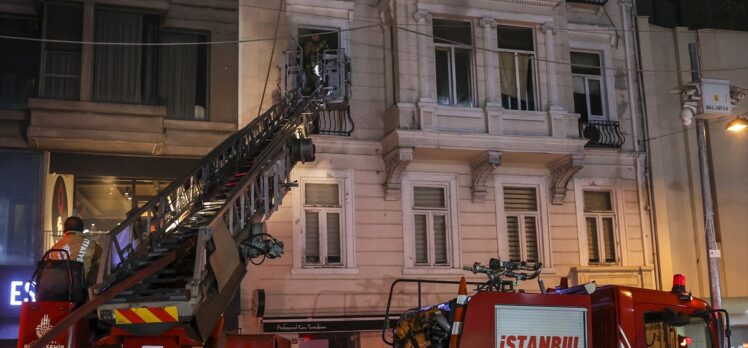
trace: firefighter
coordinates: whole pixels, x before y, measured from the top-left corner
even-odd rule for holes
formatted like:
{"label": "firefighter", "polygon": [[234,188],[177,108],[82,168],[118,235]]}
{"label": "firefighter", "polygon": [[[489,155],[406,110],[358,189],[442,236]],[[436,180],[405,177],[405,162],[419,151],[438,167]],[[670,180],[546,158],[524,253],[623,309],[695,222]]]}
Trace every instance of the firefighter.
{"label": "firefighter", "polygon": [[319,34],[314,34],[303,44],[303,54],[304,56],[303,67],[305,79],[304,83],[303,94],[307,95],[310,94],[320,86],[321,78],[318,65],[320,64],[320,54],[327,46],[327,42],[321,39]]}
{"label": "firefighter", "polygon": [[[95,283],[98,271],[99,260],[101,256],[102,249],[97,242],[83,235],[84,223],[80,217],[73,216],[66,219],[64,223],[64,236],[51,249],[60,249],[67,250],[69,255],[70,261],[81,262],[83,265],[83,270],[86,282],[82,288],[87,288]],[[64,260],[66,256],[62,253],[58,252],[50,253],[51,259]]]}

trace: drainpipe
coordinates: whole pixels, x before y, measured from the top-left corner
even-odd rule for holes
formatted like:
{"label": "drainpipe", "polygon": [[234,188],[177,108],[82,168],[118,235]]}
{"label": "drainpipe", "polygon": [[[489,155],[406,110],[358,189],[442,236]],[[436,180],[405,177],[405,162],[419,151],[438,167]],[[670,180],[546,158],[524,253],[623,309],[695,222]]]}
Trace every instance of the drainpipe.
{"label": "drainpipe", "polygon": [[621,13],[623,28],[624,39],[625,61],[627,72],[627,83],[629,98],[634,152],[638,155],[639,149],[638,124],[636,115],[634,87],[634,73],[635,67],[631,57],[631,26],[629,22],[632,8],[632,0],[620,0],[619,3],[621,9]]}
{"label": "drainpipe", "polygon": [[[642,236],[642,245],[644,256],[644,266],[654,264],[654,283],[656,289],[661,289],[661,284],[658,258],[654,241],[656,237],[654,221],[653,196],[649,174],[649,164],[651,160],[649,156],[649,141],[644,142],[646,163],[642,164],[639,140],[639,128],[637,116],[637,111],[641,111],[644,124],[646,125],[646,109],[644,105],[643,75],[637,69],[641,67],[638,39],[633,44],[631,30],[636,29],[636,4],[630,0],[620,0],[620,6],[624,37],[625,62],[627,71],[627,83],[630,105],[631,123],[634,153],[638,204],[639,210],[640,225],[644,235],[644,228],[647,224],[643,212],[649,211],[650,240]],[[647,187],[647,201],[649,205],[645,206],[644,194],[641,187],[644,181]],[[636,49],[636,62],[631,57],[631,49]],[[637,89],[640,103],[636,103],[634,88]],[[634,77],[635,71],[638,71],[638,79],[635,86],[635,81]],[[647,139],[647,130],[644,126],[644,134]],[[649,253],[651,245],[652,254]]]}
{"label": "drainpipe", "polygon": [[[652,161],[649,131],[648,113],[646,107],[646,95],[644,91],[644,78],[643,73],[640,69],[638,72],[638,85],[643,123],[643,135],[645,140],[643,142],[646,160],[644,163],[644,178],[646,182],[648,205],[646,208],[650,215],[649,223],[652,236],[651,244],[652,248],[653,263],[655,270],[656,288],[663,291],[662,273],[661,275],[659,245],[657,229],[657,218],[655,214],[655,204],[653,186],[651,175]],[[635,43],[637,48],[639,47],[639,30],[638,23],[634,21],[635,34]],[[637,67],[642,68],[641,59],[641,51],[637,50]],[[636,16],[637,10],[634,2],[634,12],[633,17],[636,21]]]}

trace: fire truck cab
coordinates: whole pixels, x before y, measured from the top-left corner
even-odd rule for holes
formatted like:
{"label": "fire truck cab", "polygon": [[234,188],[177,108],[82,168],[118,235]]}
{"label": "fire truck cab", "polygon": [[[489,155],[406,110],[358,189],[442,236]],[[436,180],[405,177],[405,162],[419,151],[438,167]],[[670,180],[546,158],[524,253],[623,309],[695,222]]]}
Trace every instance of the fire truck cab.
{"label": "fire truck cab", "polygon": [[401,279],[394,282],[390,292],[387,309],[388,316],[395,286],[404,283],[417,283],[419,291],[419,306],[403,313],[393,329],[386,320],[382,337],[385,342],[399,348],[448,348],[471,347],[522,348],[673,348],[677,347],[706,348],[729,347],[729,319],[724,311],[711,309],[707,302],[693,297],[685,291],[685,277],[675,275],[673,290],[669,292],[621,286],[597,286],[593,283],[570,287],[563,286],[546,290],[540,281],[541,293],[524,293],[513,288],[519,281],[537,278],[541,265],[527,265],[523,263],[502,262],[493,259],[489,267],[484,267],[478,263],[466,269],[489,276],[488,283],[469,283],[477,287],[475,295],[467,296],[465,278],[461,280],[457,298],[435,306],[420,306],[420,298],[423,284],[455,284],[459,282]]}
{"label": "fire truck cab", "polygon": [[620,286],[604,286],[591,293],[593,342],[593,347],[644,347],[655,348],[678,347],[705,348],[720,347],[723,326],[721,320],[705,301],[692,297],[684,292],[669,292]]}

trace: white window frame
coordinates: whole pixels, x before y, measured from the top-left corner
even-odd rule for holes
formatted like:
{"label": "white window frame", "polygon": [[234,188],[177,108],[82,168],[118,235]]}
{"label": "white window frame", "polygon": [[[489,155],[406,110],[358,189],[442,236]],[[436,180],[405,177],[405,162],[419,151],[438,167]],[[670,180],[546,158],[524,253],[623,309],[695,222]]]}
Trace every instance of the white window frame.
{"label": "white window frame", "polygon": [[[627,241],[625,235],[626,228],[625,217],[622,207],[624,207],[623,194],[623,186],[619,179],[592,179],[574,178],[575,205],[577,220],[577,229],[578,233],[580,265],[585,266],[589,265],[605,267],[606,266],[628,266],[629,262],[627,254]],[[597,216],[596,213],[586,213],[584,210],[584,191],[605,191],[611,193],[611,202],[613,210],[613,214],[603,213],[600,215],[613,216],[614,220],[614,236],[617,259],[615,263],[605,263],[607,262],[593,263],[589,263],[588,243],[586,225],[586,216]],[[600,226],[597,227],[599,236],[601,232]],[[602,242],[598,236],[598,243]],[[605,253],[601,249],[601,256]]]}
{"label": "white window frame", "polygon": [[[619,119],[616,111],[615,88],[614,83],[615,79],[613,66],[613,53],[611,47],[610,37],[607,33],[602,35],[594,34],[581,34],[572,32],[569,43],[570,51],[597,53],[601,54],[601,64],[604,86],[604,108],[606,115],[606,120],[615,121]],[[580,26],[578,30],[590,29],[586,26]]]}
{"label": "white window frame", "polygon": [[[291,180],[299,182],[299,187],[292,189],[293,231],[293,263],[292,274],[297,275],[312,274],[357,274],[355,254],[354,207],[354,201],[353,170],[297,169],[291,172]],[[322,264],[306,264],[305,259],[305,253],[306,243],[304,231],[306,226],[305,215],[306,210],[325,212],[340,211],[341,227],[340,231],[341,247],[341,264],[328,265]],[[304,204],[305,184],[314,183],[326,184],[335,183],[339,184],[340,208],[306,208]],[[326,247],[326,239],[322,235],[325,230],[320,229],[320,258],[324,258],[323,251]],[[320,224],[324,226],[324,219],[320,216]]]}
{"label": "white window frame", "polygon": [[[543,270],[544,274],[554,274],[549,222],[547,177],[543,176],[524,176],[504,175],[496,174],[494,178],[495,201],[497,222],[497,237],[499,256],[500,260],[509,260],[507,216],[515,214],[507,214],[504,205],[504,187],[532,187],[536,189],[538,212],[535,214],[538,218],[537,224],[538,232],[537,240],[539,261],[543,263]],[[521,237],[522,245],[525,238]]]}
{"label": "white window frame", "polygon": [[[475,61],[475,51],[472,47],[459,44],[441,43],[436,43],[432,39],[434,55],[434,91],[436,95],[437,104],[442,106],[461,107],[471,108],[476,106],[476,97]],[[469,59],[470,63],[469,69],[470,75],[470,89],[469,93],[470,97],[470,105],[461,105],[457,104],[457,91],[456,82],[455,49],[463,49],[471,51]],[[438,71],[436,71],[436,50],[448,50],[448,55],[450,100],[450,104],[438,104],[439,98],[436,82]],[[470,24],[471,42],[475,40],[473,33],[473,23],[468,20],[455,20]],[[433,31],[433,19],[432,20],[432,33]],[[442,18],[433,18],[436,19]]]}
{"label": "white window frame", "polygon": [[[518,55],[523,54],[532,56],[529,66],[531,67],[533,74],[532,78],[533,84],[533,97],[534,109],[522,109],[520,104],[517,105],[517,109],[509,108],[506,110],[523,111],[542,111],[542,107],[540,104],[540,99],[539,76],[537,58],[538,58],[537,33],[536,27],[527,25],[517,25],[498,22],[499,25],[528,29],[532,30],[533,44],[533,51],[500,48],[498,38],[496,40],[497,51],[496,55],[498,71],[499,86],[500,86],[502,69],[501,64],[500,53],[509,53],[513,54],[514,60],[514,69],[516,89],[519,94],[520,88],[520,83],[518,65]],[[494,35],[498,35],[497,29],[494,29]],[[503,101],[501,101],[502,105],[503,108]],[[519,95],[518,97],[518,103],[519,103]]]}
{"label": "white window frame", "polygon": [[[299,28],[309,29],[338,30],[339,48],[343,49],[350,56],[351,49],[350,34],[350,25],[351,21],[346,18],[353,18],[353,11],[354,3],[346,4],[340,2],[342,6],[336,7],[327,7],[328,2],[322,2],[313,6],[299,3],[287,4],[286,11],[289,32],[295,37],[298,35]],[[280,70],[281,86],[285,86],[286,73],[285,68],[284,59],[280,60],[277,66]],[[239,21],[239,32],[242,33],[243,21]],[[298,49],[289,41],[289,49]],[[242,92],[243,84],[239,83],[239,96]],[[242,64],[239,64],[239,73],[242,77]],[[240,110],[243,102],[241,97],[239,98]],[[319,15],[324,13],[324,17]]]}
{"label": "white window frame", "polygon": [[[416,172],[406,172],[401,179],[402,191],[404,254],[404,265],[403,274],[463,274],[461,255],[458,213],[458,180],[456,174],[447,174]],[[425,212],[429,210],[413,210],[413,186],[424,187],[444,187],[446,196],[445,202],[447,206],[445,211],[447,228],[447,241],[448,265],[418,265],[415,261],[415,226],[414,215],[419,212]],[[433,250],[430,250],[429,258],[433,257]],[[429,244],[429,249],[433,248]]]}
{"label": "white window frame", "polygon": [[[318,29],[339,30],[339,48],[343,48],[347,52],[351,52],[350,47],[350,22],[347,18],[353,9],[353,3],[351,3],[349,9],[344,9],[322,8],[327,14],[335,13],[340,15],[322,17],[311,13],[307,14],[303,11],[309,12],[310,7],[302,5],[290,4],[287,7],[288,12],[289,28],[290,32],[297,36],[299,28]],[[322,10],[317,7],[315,12]]]}
{"label": "white window frame", "polygon": [[[596,75],[572,73],[572,79],[575,77],[579,77],[584,80],[585,94],[585,98],[587,106],[588,115],[588,119],[593,120],[607,120],[608,101],[607,99],[608,91],[606,83],[605,72],[604,56],[603,52],[586,50],[571,49],[570,54],[574,52],[589,54],[594,54],[599,57],[600,67],[600,75]],[[601,98],[603,115],[595,115],[591,114],[591,107],[589,89],[589,80],[598,80],[601,88]]]}

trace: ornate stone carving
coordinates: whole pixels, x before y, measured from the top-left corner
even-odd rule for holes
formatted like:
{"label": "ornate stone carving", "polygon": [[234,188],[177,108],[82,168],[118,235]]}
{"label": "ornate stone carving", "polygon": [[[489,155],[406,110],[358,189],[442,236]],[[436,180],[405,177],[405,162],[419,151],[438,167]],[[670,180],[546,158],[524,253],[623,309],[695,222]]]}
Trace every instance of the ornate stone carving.
{"label": "ornate stone carving", "polygon": [[544,33],[549,31],[553,34],[555,34],[557,29],[554,23],[550,22],[546,22],[541,25],[541,29]]}
{"label": "ornate stone carving", "polygon": [[491,29],[496,27],[496,20],[493,18],[487,17],[485,17],[480,19],[479,23],[482,27]]}
{"label": "ornate stone carving", "polygon": [[550,165],[551,173],[551,183],[550,192],[552,204],[557,205],[563,204],[565,199],[568,185],[568,183],[575,173],[576,174],[583,166],[583,156],[570,156],[555,162]]}
{"label": "ornate stone carving", "polygon": [[420,24],[426,24],[430,21],[431,17],[431,13],[424,11],[416,11],[418,12],[414,13],[413,18]]}
{"label": "ornate stone carving", "polygon": [[398,148],[385,155],[384,159],[386,170],[385,195],[385,200],[398,200],[401,195],[401,177],[404,170],[408,164],[413,158],[413,148]]}
{"label": "ornate stone carving", "polygon": [[501,151],[486,151],[471,162],[472,184],[472,201],[475,203],[484,203],[487,192],[485,184],[487,179],[494,169],[498,167],[501,163]]}

